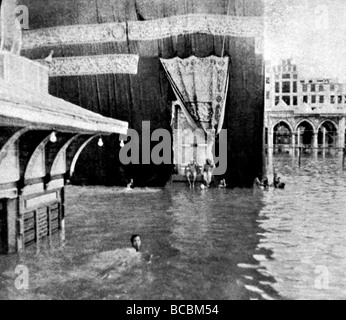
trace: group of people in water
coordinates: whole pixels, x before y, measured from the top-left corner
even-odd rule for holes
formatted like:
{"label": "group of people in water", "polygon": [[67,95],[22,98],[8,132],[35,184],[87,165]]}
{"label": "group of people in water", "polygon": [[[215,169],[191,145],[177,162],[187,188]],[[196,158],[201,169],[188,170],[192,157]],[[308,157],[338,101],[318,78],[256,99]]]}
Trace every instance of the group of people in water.
{"label": "group of people in water", "polygon": [[267,177],[262,177],[262,175],[260,173],[256,179],[255,179],[253,187],[255,188],[259,188],[264,187],[264,189],[270,189],[268,188],[273,187],[276,189],[284,189],[285,187],[285,183],[281,182],[281,178],[279,177],[277,173],[274,174],[273,184],[271,186]]}
{"label": "group of people in water", "polygon": [[[198,175],[202,174],[203,178],[203,183],[201,186],[202,189],[207,188],[209,188],[212,182],[213,174],[215,167],[214,163],[209,159],[206,159],[206,163],[204,165],[202,169],[200,167],[196,161],[195,160],[191,160],[191,161],[185,168],[185,175],[187,178],[190,188],[194,188]],[[220,181],[219,187],[221,188],[225,188],[227,187],[226,180],[224,179]]]}
{"label": "group of people in water", "polygon": [[[203,183],[201,185],[201,189],[209,188],[212,182],[213,178],[213,172],[215,168],[215,164],[209,159],[206,159],[206,162],[202,168],[198,164],[195,160],[191,160],[191,161],[185,168],[185,175],[188,181],[190,188],[195,188],[196,181],[199,175],[202,175],[203,179]],[[285,183],[283,183],[276,172],[274,175],[273,183],[269,185],[269,181],[267,177],[260,174],[256,177],[252,186],[256,189],[261,188],[268,189],[273,186],[276,189],[285,189]],[[126,189],[130,191],[134,189],[134,183],[133,179],[130,179]],[[226,188],[227,184],[225,179],[221,179],[218,185],[219,188]]]}

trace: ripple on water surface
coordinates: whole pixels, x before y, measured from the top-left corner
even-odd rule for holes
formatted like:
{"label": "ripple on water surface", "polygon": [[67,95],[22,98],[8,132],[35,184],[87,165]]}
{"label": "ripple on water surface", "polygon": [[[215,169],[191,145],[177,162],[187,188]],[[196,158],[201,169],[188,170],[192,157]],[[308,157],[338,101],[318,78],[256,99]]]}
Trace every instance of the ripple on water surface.
{"label": "ripple on water surface", "polygon": [[[257,191],[237,189],[231,190],[190,190],[180,183],[165,189],[139,189],[128,192],[122,188],[90,187],[67,187],[66,235],[64,240],[60,235],[35,247],[31,247],[22,255],[0,256],[0,299],[318,299],[345,298],[346,279],[344,275],[345,256],[346,204],[346,180],[339,159],[333,158],[314,160],[304,157],[300,169],[295,160],[287,157],[275,158],[275,168],[287,185],[286,190]],[[30,278],[29,290],[21,292],[15,289],[15,267],[22,264],[29,268]],[[130,238],[135,232],[142,236],[143,251],[140,255],[130,249]]]}

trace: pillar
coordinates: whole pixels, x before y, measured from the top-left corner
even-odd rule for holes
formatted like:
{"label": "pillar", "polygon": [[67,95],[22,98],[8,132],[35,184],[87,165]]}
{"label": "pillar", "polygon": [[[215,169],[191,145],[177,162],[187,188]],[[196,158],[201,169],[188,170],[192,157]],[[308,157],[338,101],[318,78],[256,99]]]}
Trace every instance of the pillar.
{"label": "pillar", "polygon": [[268,129],[268,164],[267,173],[271,173],[273,170],[273,162],[274,144],[274,136],[273,127],[270,126]]}
{"label": "pillar", "polygon": [[316,158],[318,155],[318,148],[319,150],[318,146],[319,148],[318,143],[318,131],[314,131],[313,136],[313,154]]}
{"label": "pillar", "polygon": [[296,143],[297,147],[297,152],[299,159],[301,156],[301,150],[302,152],[301,147],[301,130],[299,127],[297,130],[297,139]]}
{"label": "pillar", "polygon": [[299,127],[297,130],[297,147],[300,148],[301,146],[301,130]]}
{"label": "pillar", "polygon": [[323,155],[325,158],[326,152],[326,129],[327,128],[323,127],[323,139],[322,137],[323,141],[323,147],[322,145],[323,149]]}
{"label": "pillar", "polygon": [[343,117],[339,120],[338,137],[338,145],[339,151],[343,152],[345,147],[345,143],[346,125],[346,121],[345,117]]}
{"label": "pillar", "polygon": [[296,142],[296,132],[292,132],[291,135],[291,143],[292,153],[290,153],[294,156],[295,156]]}

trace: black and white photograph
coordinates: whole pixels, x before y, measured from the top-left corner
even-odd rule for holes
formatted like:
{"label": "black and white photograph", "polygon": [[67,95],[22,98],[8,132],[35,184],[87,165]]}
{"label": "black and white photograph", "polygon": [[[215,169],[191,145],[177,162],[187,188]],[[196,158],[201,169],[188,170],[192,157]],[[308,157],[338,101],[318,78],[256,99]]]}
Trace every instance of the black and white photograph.
{"label": "black and white photograph", "polygon": [[116,317],[224,316],[232,313],[231,307],[221,301],[242,300],[341,300],[346,299],[346,71],[346,0],[0,0],[0,300],[106,300],[123,302]]}

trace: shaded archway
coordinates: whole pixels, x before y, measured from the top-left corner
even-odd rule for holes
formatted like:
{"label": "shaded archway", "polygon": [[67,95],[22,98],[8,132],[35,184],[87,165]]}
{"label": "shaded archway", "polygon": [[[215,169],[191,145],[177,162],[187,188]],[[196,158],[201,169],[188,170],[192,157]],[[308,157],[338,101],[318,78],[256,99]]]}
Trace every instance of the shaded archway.
{"label": "shaded archway", "polygon": [[285,121],[281,121],[275,125],[273,129],[274,139],[274,152],[280,153],[282,152],[286,152],[288,153],[290,148],[292,144],[292,137],[293,131],[291,125]]}
{"label": "shaded archway", "polygon": [[[85,137],[81,136],[76,139],[69,148],[68,150],[73,150],[73,152],[70,151],[69,154],[70,157],[66,160],[69,160],[67,161],[69,165],[69,173],[71,177],[73,176],[77,162],[82,152],[92,140],[99,136],[100,137],[99,135],[92,135],[94,136],[89,136]],[[83,142],[82,143],[82,144],[79,143]]]}
{"label": "shaded archway", "polygon": [[313,124],[309,121],[308,120],[304,120],[298,124],[297,129],[297,137],[298,147],[302,147],[305,152],[307,151],[311,151],[313,147],[313,139],[315,132]]}
{"label": "shaded archway", "polygon": [[337,126],[334,122],[330,120],[325,120],[327,121],[322,122],[320,126],[319,125],[318,136],[318,141],[319,147],[322,151],[323,152],[332,152],[330,151],[336,148],[337,148],[338,131],[338,127]]}

